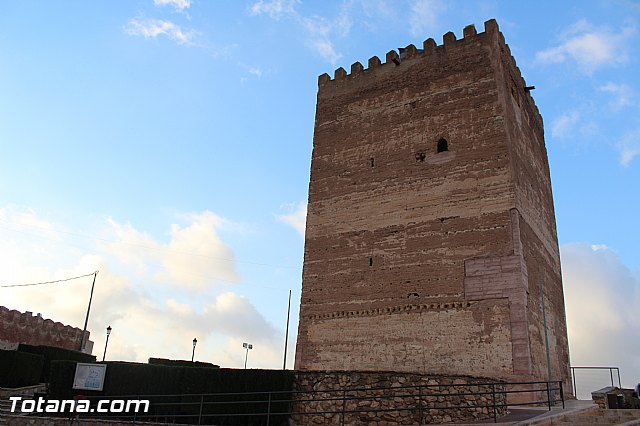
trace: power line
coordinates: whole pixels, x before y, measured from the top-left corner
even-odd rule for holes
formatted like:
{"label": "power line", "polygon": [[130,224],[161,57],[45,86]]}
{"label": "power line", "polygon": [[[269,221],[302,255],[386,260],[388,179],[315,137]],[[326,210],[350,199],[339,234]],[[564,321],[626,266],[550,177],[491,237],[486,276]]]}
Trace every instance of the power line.
{"label": "power line", "polygon": [[98,272],[99,271],[96,271],[89,274],[74,277],[57,280],[51,281],[42,282],[34,283],[21,284],[7,285],[0,285],[0,288],[21,287],[23,287],[41,285],[57,283],[69,281],[85,277],[92,276]]}

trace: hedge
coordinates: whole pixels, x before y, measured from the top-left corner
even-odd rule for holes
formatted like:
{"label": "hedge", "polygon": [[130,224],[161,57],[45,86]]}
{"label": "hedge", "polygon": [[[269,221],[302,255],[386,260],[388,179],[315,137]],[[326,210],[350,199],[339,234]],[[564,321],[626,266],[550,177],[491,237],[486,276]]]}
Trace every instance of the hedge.
{"label": "hedge", "polygon": [[212,363],[196,361],[180,360],[175,360],[160,358],[149,358],[148,364],[155,365],[171,366],[182,367],[196,367],[215,368],[219,368],[219,365],[212,364]]}
{"label": "hedge", "polygon": [[[49,398],[68,399],[77,395],[113,397],[130,396],[134,397],[143,396],[151,401],[151,412],[146,415],[147,420],[152,421],[156,418],[170,419],[177,415],[192,415],[193,417],[174,418],[177,423],[197,423],[201,400],[204,402],[202,424],[264,424],[264,417],[252,416],[206,417],[207,414],[245,414],[267,412],[267,402],[238,404],[219,404],[223,402],[236,402],[240,396],[199,396],[203,394],[284,391],[284,393],[272,395],[270,408],[271,412],[287,412],[289,408],[288,403],[276,401],[290,399],[293,387],[294,373],[288,370],[242,370],[205,367],[183,367],[117,362],[107,362],[107,367],[103,391],[75,391],[71,389],[75,370],[75,363],[67,361],[51,361],[51,378]],[[266,401],[269,395],[260,394],[241,397],[246,401]],[[288,416],[272,416],[271,424],[286,424]],[[170,406],[162,405],[163,402],[178,402],[181,404]],[[168,398],[161,395],[173,395]]]}
{"label": "hedge", "polygon": [[0,387],[13,388],[34,385],[38,384],[42,373],[44,361],[44,357],[40,355],[18,351],[0,350]]}
{"label": "hedge", "polygon": [[85,363],[91,363],[96,362],[96,356],[88,354],[78,351],[55,347],[41,345],[35,346],[36,345],[20,344],[18,348],[19,351],[40,355],[44,357],[44,363],[41,375],[39,379],[41,383],[49,383],[50,362],[56,360],[68,360]]}

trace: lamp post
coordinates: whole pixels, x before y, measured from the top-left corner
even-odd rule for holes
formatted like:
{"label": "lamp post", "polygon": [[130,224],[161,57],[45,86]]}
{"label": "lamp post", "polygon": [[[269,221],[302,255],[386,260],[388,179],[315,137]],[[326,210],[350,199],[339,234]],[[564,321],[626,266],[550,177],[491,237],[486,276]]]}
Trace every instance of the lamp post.
{"label": "lamp post", "polygon": [[109,325],[106,330],[106,340],[103,356],[102,362],[103,361],[104,363],[106,354],[108,343],[109,337],[111,333],[112,329],[110,325]]}
{"label": "lamp post", "polygon": [[247,349],[246,350],[245,361],[244,368],[246,369],[247,364],[248,352],[249,350],[253,348],[253,345],[249,343],[243,343],[243,348]]}
{"label": "lamp post", "polygon": [[192,342],[193,343],[192,360],[191,359],[192,363],[194,360],[195,350],[197,342],[197,340],[195,337]]}

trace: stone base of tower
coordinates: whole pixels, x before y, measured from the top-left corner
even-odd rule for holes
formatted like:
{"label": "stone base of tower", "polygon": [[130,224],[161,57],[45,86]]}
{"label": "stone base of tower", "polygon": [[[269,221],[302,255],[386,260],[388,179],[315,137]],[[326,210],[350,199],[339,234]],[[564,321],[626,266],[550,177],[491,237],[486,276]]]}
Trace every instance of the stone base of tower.
{"label": "stone base of tower", "polygon": [[483,378],[390,372],[334,371],[298,371],[295,380],[295,401],[292,405],[291,425],[326,424],[346,424],[353,425],[384,424],[405,425],[468,422],[507,415],[507,398],[504,385],[499,381]]}

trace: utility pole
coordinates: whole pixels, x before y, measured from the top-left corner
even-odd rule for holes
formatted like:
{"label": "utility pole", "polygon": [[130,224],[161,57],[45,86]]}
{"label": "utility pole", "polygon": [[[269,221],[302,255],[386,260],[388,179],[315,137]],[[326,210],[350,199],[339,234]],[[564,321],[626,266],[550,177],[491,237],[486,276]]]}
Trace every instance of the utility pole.
{"label": "utility pole", "polygon": [[285,340],[284,353],[283,370],[287,369],[286,368],[287,348],[288,342],[289,324],[290,318],[291,296],[291,288],[289,292],[288,307],[287,318],[286,327]]}
{"label": "utility pole", "polygon": [[95,271],[94,274],[93,282],[91,288],[89,301],[86,316],[83,330],[80,343],[79,350],[81,353],[84,349],[85,343],[85,338],[87,327],[90,311],[95,283],[98,271]]}

